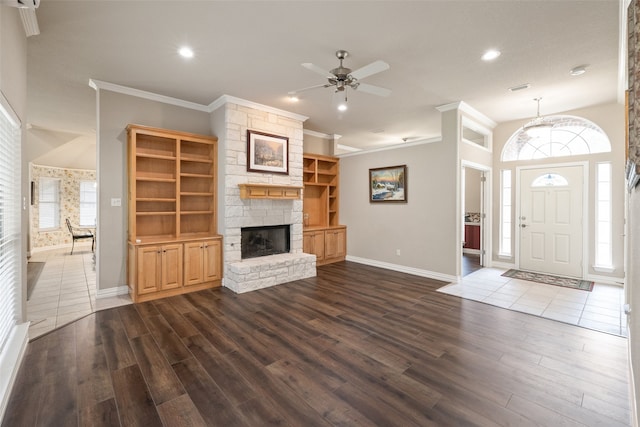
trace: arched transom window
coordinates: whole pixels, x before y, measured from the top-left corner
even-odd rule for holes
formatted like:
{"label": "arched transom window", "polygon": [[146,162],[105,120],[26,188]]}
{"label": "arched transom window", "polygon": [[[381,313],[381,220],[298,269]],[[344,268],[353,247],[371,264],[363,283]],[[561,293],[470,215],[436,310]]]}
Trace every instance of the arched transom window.
{"label": "arched transom window", "polygon": [[562,115],[544,117],[543,124],[529,127],[525,126],[514,133],[505,145],[502,154],[502,161],[529,160],[540,159],[552,157],[560,157],[599,153],[612,151],[610,141],[602,129],[590,121],[579,117]]}

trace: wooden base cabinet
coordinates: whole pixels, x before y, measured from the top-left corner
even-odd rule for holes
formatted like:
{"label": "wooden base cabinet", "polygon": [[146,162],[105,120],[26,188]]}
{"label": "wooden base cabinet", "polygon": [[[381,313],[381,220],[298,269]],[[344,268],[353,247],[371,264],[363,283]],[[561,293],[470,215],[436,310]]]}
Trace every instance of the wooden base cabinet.
{"label": "wooden base cabinet", "polygon": [[185,243],[184,260],[184,286],[192,286],[221,279],[221,242],[218,240],[209,240],[202,242],[197,242]]}
{"label": "wooden base cabinet", "polygon": [[330,227],[322,229],[307,230],[303,232],[303,252],[316,255],[317,259],[317,266],[344,260],[346,256],[346,227],[342,226]]}
{"label": "wooden base cabinet", "polygon": [[221,286],[222,271],[221,266],[221,238],[203,240],[178,242],[162,244],[129,244],[129,283],[131,299],[135,302],[141,302],[208,288]]}

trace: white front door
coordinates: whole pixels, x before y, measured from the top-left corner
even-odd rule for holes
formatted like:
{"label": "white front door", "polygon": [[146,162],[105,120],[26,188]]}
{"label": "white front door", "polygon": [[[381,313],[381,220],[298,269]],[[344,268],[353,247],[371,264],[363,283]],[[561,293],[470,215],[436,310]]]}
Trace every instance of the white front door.
{"label": "white front door", "polygon": [[520,216],[517,222],[520,232],[520,247],[519,268],[525,270],[574,277],[582,277],[583,240],[582,226],[583,210],[583,165],[553,167],[530,169],[522,169],[520,173]]}

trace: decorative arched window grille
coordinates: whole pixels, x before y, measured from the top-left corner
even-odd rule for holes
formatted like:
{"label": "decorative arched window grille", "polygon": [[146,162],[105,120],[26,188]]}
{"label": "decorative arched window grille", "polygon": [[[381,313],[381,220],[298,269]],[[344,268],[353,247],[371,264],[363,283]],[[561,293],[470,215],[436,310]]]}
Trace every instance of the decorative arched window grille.
{"label": "decorative arched window grille", "polygon": [[502,153],[502,161],[531,160],[555,157],[561,157],[608,152],[612,151],[610,141],[602,129],[591,121],[579,117],[563,115],[544,116],[544,126],[531,126],[528,130],[526,125],[513,134],[504,146]]}

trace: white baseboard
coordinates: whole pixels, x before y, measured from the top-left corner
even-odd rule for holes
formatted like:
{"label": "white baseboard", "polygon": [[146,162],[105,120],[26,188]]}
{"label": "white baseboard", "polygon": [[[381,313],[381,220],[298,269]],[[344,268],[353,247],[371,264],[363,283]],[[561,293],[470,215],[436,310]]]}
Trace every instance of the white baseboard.
{"label": "white baseboard", "polygon": [[125,285],[126,286],[118,286],[110,288],[104,289],[98,289],[96,295],[96,299],[115,297],[120,295],[124,295],[129,293],[129,287]]}
{"label": "white baseboard", "polygon": [[614,285],[620,286],[620,287],[624,286],[624,279],[614,277],[597,275],[593,274],[587,274],[585,279],[593,281],[599,283]]}
{"label": "white baseboard", "polygon": [[0,422],[3,419],[15,381],[19,369],[25,354],[28,341],[28,334],[29,322],[25,322],[14,327],[6,344],[4,352],[0,356]]}
{"label": "white baseboard", "polygon": [[480,254],[480,250],[478,249],[463,248],[463,254]]}
{"label": "white baseboard", "polygon": [[514,264],[512,263],[505,262],[493,260],[491,263],[491,267],[497,268],[510,269],[514,269],[516,268]]}
{"label": "white baseboard", "polygon": [[632,340],[631,325],[628,328],[628,337],[627,343],[629,370],[629,385],[630,401],[631,407],[630,407],[632,422],[632,426],[639,427],[638,418],[635,382],[634,370],[633,369],[632,344]]}
{"label": "white baseboard", "polygon": [[363,258],[347,255],[345,260],[372,266],[419,276],[447,282],[456,282],[457,280],[456,276],[444,274],[427,270],[419,269],[411,267],[395,264]]}

